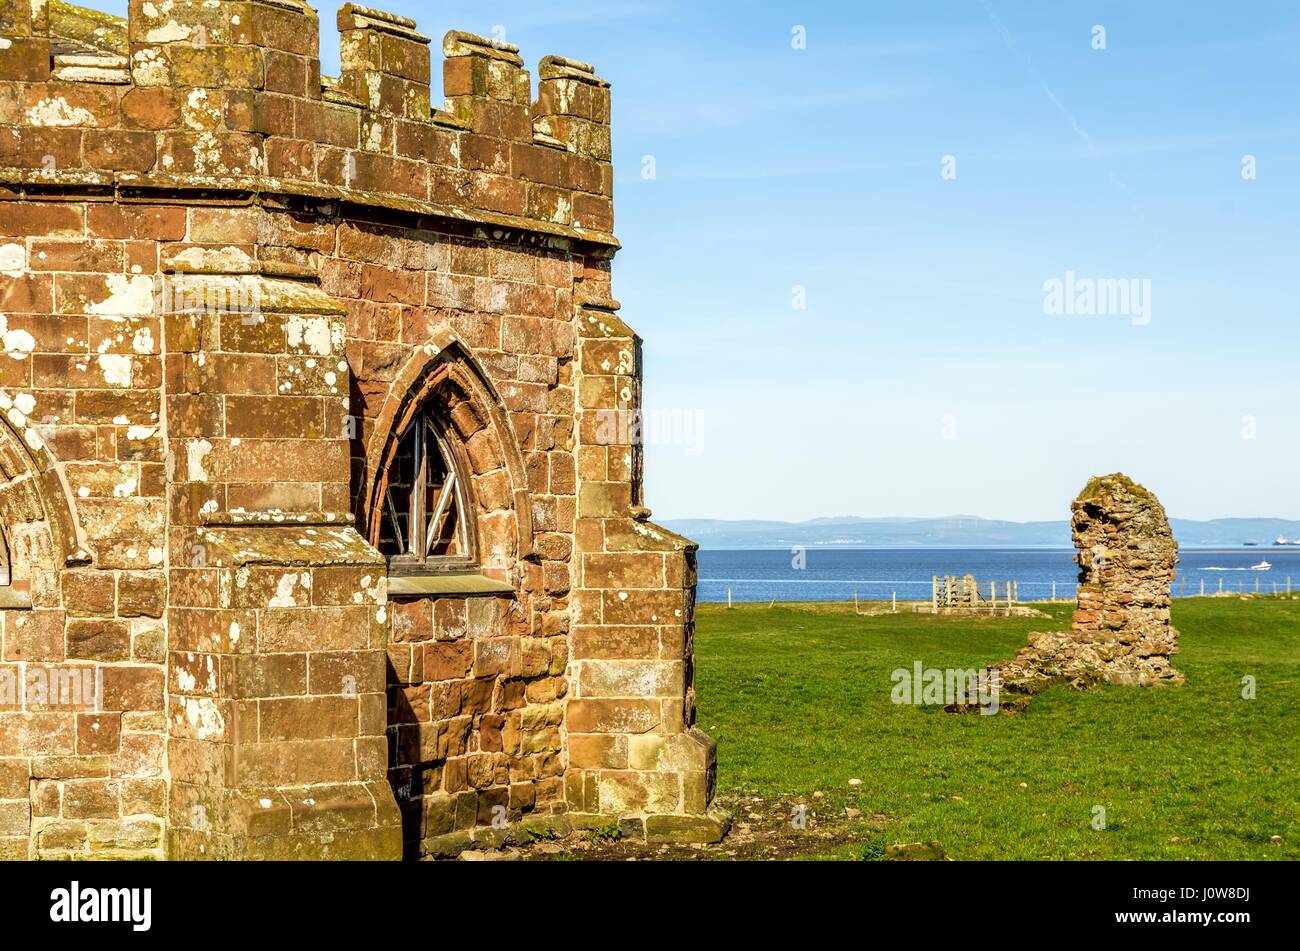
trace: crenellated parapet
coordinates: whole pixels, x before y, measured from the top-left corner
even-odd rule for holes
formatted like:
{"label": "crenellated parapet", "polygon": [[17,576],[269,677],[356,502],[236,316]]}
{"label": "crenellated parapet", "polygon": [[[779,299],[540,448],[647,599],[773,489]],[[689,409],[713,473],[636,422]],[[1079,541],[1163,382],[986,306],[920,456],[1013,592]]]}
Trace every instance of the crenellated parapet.
{"label": "crenellated parapet", "polygon": [[407,18],[349,3],[338,11],[342,70],[336,79],[320,73],[318,17],[303,0],[131,0],[127,20],[61,3],[0,0],[0,182],[16,195],[61,188],[139,195],[221,191],[339,201],[519,229],[614,249],[609,87],[588,65],[552,55],[541,60],[537,101],[516,46],[452,30],[443,39],[443,99],[432,96],[430,40]]}

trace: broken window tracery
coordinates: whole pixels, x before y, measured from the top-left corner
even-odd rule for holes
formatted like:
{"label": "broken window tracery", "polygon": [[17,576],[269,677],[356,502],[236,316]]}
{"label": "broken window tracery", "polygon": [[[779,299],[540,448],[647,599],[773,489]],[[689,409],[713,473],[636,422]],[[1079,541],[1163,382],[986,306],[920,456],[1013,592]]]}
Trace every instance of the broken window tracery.
{"label": "broken window tracery", "polygon": [[389,558],[391,571],[396,574],[419,574],[471,569],[476,560],[466,515],[469,511],[467,485],[444,427],[433,413],[426,409],[417,413],[402,436],[386,474],[386,483],[382,504],[379,550]]}

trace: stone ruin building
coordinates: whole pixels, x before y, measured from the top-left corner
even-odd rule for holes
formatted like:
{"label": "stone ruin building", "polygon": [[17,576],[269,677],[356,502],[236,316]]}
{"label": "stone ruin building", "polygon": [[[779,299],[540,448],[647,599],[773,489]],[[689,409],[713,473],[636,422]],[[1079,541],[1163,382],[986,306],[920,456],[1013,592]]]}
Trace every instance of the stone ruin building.
{"label": "stone ruin building", "polygon": [[301,0],[131,0],[127,20],[49,0],[0,0],[0,551],[0,857],[375,858],[445,854],[526,832],[611,825],[654,842],[716,840],[726,820],[711,811],[715,744],[693,724],[694,544],[650,523],[642,500],[640,344],[610,293],[613,232],[609,86],[586,64],[552,55],[541,60],[536,101],[516,46],[454,31],[443,39],[442,96],[432,104],[430,42],[409,19],[347,3],[340,12],[342,75],[321,76],[317,14]]}
{"label": "stone ruin building", "polygon": [[1163,507],[1152,493],[1121,473],[1091,478],[1072,506],[1072,534],[1080,568],[1077,605],[1069,632],[1030,633],[1027,645],[1012,660],[999,665],[1004,706],[1016,707],[1015,694],[1031,695],[1058,683],[1082,687],[1097,683],[1146,686],[1182,682],[1183,676],[1171,666],[1171,656],[1178,651],[1177,632],[1170,624],[1170,589],[1178,559],[1177,550]]}

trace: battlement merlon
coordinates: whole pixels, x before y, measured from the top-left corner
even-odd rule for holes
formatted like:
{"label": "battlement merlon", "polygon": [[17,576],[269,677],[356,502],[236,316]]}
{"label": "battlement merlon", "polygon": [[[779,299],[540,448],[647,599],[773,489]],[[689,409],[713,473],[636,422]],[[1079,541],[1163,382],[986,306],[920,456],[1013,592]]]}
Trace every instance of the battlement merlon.
{"label": "battlement merlon", "polygon": [[444,108],[430,102],[430,41],[405,17],[348,3],[338,13],[342,70],[337,79],[320,75],[318,15],[303,0],[130,0],[127,20],[55,0],[0,0],[0,183],[21,195],[37,189],[129,190],[132,194],[227,191],[333,200],[526,230],[614,251],[609,86],[588,64],[552,55],[540,60],[537,101],[517,46],[453,30],[443,40]]}

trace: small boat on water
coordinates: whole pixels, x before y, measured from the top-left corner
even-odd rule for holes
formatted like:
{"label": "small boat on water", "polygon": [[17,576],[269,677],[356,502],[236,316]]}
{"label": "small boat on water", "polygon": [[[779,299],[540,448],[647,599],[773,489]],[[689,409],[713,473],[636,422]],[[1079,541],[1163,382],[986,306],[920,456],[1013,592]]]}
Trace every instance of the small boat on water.
{"label": "small boat on water", "polygon": [[1250,570],[1257,571],[1267,571],[1271,569],[1272,565],[1265,560],[1258,564],[1250,567]]}

